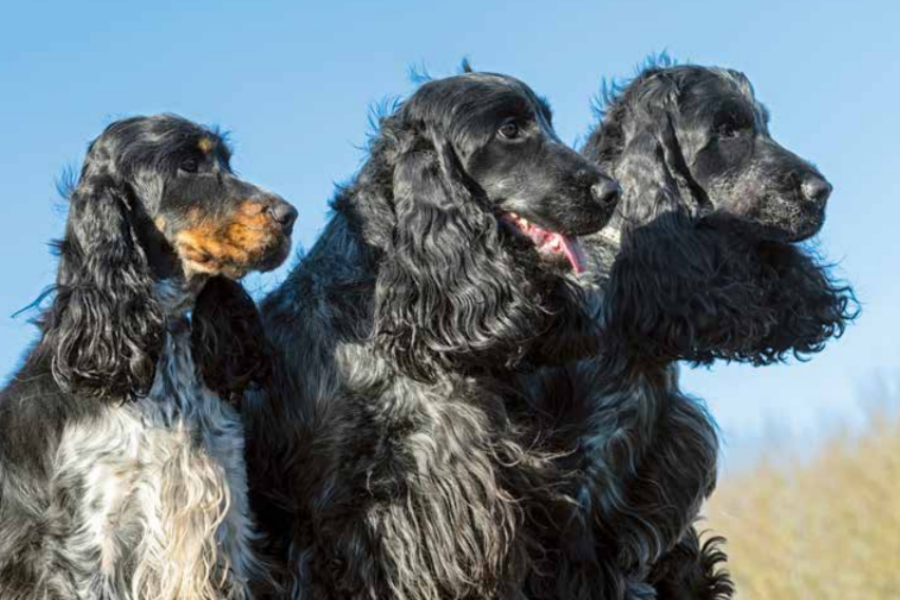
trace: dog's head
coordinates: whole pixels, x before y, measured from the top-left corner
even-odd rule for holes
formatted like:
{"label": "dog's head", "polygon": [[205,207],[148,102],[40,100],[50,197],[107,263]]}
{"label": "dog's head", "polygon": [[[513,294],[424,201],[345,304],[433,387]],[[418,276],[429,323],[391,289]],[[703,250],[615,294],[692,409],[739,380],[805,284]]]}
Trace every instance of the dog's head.
{"label": "dog's head", "polygon": [[521,82],[506,76],[473,73],[465,76],[437,81],[424,85],[407,107],[414,119],[427,119],[430,113],[447,111],[439,117],[446,122],[445,143],[457,158],[461,172],[471,181],[473,190],[511,230],[530,242],[546,262],[560,264],[579,274],[584,268],[584,258],[576,237],[598,231],[609,219],[621,193],[618,184],[604,175],[573,150],[561,142],[552,127],[552,115],[549,105]]}
{"label": "dog's head", "polygon": [[71,194],[66,234],[60,245],[61,259],[54,302],[44,319],[44,327],[52,333],[52,368],[57,381],[64,389],[90,395],[119,397],[147,392],[160,349],[166,309],[160,302],[158,284],[165,279],[184,289],[197,291],[210,274],[238,279],[250,270],[271,270],[286,258],[296,211],[282,199],[234,176],[229,165],[230,154],[220,135],[174,115],[131,118],[113,123],[90,146],[78,182]]}
{"label": "dog's head", "polygon": [[577,237],[600,230],[611,217],[619,194],[618,186],[580,155],[561,143],[553,130],[549,108],[528,86],[513,78],[495,74],[471,73],[426,83],[383,122],[370,159],[352,189],[366,237],[385,252],[377,281],[375,337],[377,345],[411,375],[432,380],[442,369],[515,363],[531,350],[532,342],[565,314],[566,278],[582,271],[584,260]]}
{"label": "dog's head", "polygon": [[611,98],[601,126],[590,137],[584,153],[618,178],[625,189],[615,224],[622,235],[620,251],[610,272],[607,317],[612,340],[624,340],[629,352],[662,361],[683,358],[704,363],[719,358],[765,364],[794,353],[801,356],[821,350],[826,340],[843,332],[846,322],[854,316],[852,290],[834,282],[819,261],[796,243],[820,231],[831,186],[811,164],[777,144],[769,134],[767,111],[755,100],[750,82],[738,71],[690,66],[647,69]]}
{"label": "dog's head", "polygon": [[[72,202],[68,231],[77,238],[86,238],[85,225],[89,225],[93,216],[114,217],[131,231],[162,275],[191,278],[197,275],[224,275],[236,280],[251,270],[269,270],[279,265],[287,256],[296,210],[281,198],[237,177],[230,168],[230,151],[220,135],[179,117],[165,115],[131,118],[113,123],[91,144]],[[89,246],[97,240],[84,239],[84,246]]]}
{"label": "dog's head", "polygon": [[627,86],[606,113],[602,130],[591,137],[585,152],[600,162],[650,156],[655,151],[667,174],[678,187],[682,209],[709,221],[766,240],[791,242],[803,240],[817,233],[824,222],[826,206],[832,187],[813,165],[780,145],[769,133],[769,112],[755,98],[752,85],[744,74],[733,70],[686,65],[645,71]]}

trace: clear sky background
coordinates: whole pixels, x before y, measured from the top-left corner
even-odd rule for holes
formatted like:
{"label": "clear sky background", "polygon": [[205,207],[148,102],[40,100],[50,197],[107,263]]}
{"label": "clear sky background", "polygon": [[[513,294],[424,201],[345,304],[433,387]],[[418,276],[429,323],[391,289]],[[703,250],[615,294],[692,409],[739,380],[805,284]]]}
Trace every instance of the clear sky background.
{"label": "clear sky background", "polygon": [[[128,3],[84,0],[77,2],[11,2],[4,6],[0,29],[0,376],[7,377],[36,333],[26,316],[11,318],[53,281],[55,266],[46,242],[62,233],[66,213],[53,185],[65,166],[79,167],[87,143],[115,118],[167,111],[230,130],[236,151],[233,164],[246,178],[279,192],[298,207],[297,247],[309,247],[324,223],[334,183],[346,180],[361,164],[371,103],[412,92],[408,68],[422,65],[435,76],[455,73],[461,58],[468,55],[476,69],[509,73],[523,79],[554,104],[557,130],[563,139],[577,144],[593,122],[589,101],[599,91],[602,77],[627,77],[647,54],[667,49],[678,60],[737,68],[748,74],[773,115],[772,132],[784,145],[817,163],[835,187],[820,248],[856,287],[865,313],[843,338],[809,363],[756,369],[731,365],[684,373],[684,387],[707,399],[732,446],[767,443],[772,428],[796,440],[811,441],[825,428],[858,423],[880,380],[889,387],[900,378],[900,343],[895,313],[900,302],[897,262],[900,257],[900,169],[897,146],[900,139],[900,3],[887,1],[654,2],[639,0],[577,2],[460,0],[433,4],[422,0],[251,2],[209,1]],[[285,269],[249,280],[250,287],[263,292],[284,276]]]}

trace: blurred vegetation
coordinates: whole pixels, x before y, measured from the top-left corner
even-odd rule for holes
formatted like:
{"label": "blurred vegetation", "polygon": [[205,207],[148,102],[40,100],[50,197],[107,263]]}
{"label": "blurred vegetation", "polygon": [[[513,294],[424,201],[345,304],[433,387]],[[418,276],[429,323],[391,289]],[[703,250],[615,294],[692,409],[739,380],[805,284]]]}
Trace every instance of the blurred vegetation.
{"label": "blurred vegetation", "polygon": [[771,451],[761,456],[756,465],[724,479],[706,509],[707,523],[700,525],[728,538],[729,566],[741,600],[900,600],[900,419],[888,411],[872,413],[864,434],[834,433],[809,456],[798,458],[803,453]]}

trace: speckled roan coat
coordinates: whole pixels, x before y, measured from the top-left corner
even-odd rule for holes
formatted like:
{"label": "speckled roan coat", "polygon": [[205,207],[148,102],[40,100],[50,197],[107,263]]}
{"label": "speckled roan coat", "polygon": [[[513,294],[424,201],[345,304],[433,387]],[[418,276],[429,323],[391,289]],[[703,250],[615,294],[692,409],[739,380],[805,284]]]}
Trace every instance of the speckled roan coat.
{"label": "speckled roan coat", "polygon": [[[65,237],[58,245],[60,260],[52,301],[40,317],[41,337],[0,394],[0,599],[7,600],[249,600],[253,585],[269,578],[252,546],[258,535],[249,511],[242,422],[234,396],[268,372],[261,322],[252,300],[237,283],[215,274],[226,271],[234,276],[281,261],[286,255],[292,210],[284,201],[231,175],[227,151],[217,134],[176,116],[130,118],[112,124],[90,147],[78,184],[71,196]],[[281,221],[268,217],[267,208],[280,209]]]}

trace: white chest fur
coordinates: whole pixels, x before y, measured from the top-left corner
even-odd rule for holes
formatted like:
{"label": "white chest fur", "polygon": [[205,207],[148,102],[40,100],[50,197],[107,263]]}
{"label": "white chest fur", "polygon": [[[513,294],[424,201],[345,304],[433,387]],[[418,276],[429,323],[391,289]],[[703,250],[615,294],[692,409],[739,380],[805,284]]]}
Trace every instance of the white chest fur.
{"label": "white chest fur", "polygon": [[186,327],[168,334],[150,395],[137,401],[108,405],[102,418],[73,426],[65,431],[58,452],[54,488],[75,490],[73,526],[63,545],[67,558],[87,567],[76,584],[85,597],[109,597],[133,600],[211,600],[248,598],[248,581],[258,568],[251,550],[253,531],[247,497],[243,428],[238,412],[198,381],[190,351],[190,332]]}

